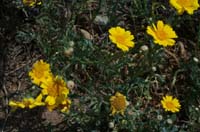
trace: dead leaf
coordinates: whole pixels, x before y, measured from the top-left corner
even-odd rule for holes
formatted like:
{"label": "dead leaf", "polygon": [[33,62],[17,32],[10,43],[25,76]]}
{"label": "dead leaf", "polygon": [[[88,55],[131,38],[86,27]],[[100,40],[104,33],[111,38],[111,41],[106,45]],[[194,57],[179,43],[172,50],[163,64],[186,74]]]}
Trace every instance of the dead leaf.
{"label": "dead leaf", "polygon": [[55,125],[61,122],[63,119],[64,118],[62,114],[61,114],[56,111],[51,111],[51,112],[47,110],[42,113],[42,118],[46,120],[46,122],[48,122],[49,124],[49,122],[53,125]]}
{"label": "dead leaf", "polygon": [[89,40],[93,40],[93,36],[87,31],[83,29],[80,29],[81,34],[85,37],[83,38],[85,38]]}

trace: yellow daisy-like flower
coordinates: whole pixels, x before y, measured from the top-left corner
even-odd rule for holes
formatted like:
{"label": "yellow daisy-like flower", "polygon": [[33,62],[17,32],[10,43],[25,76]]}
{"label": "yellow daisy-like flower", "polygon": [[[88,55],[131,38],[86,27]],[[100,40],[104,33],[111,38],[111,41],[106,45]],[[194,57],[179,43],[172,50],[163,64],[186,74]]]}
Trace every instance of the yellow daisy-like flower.
{"label": "yellow daisy-like flower", "polygon": [[60,109],[62,111],[60,112],[67,113],[68,113],[71,105],[71,100],[70,100],[67,98],[63,96],[59,97],[56,98],[56,103],[53,105],[49,105],[48,101],[47,103],[46,101],[46,106],[49,111],[51,111],[55,109],[56,108]]}
{"label": "yellow daisy-like flower", "polygon": [[116,44],[118,48],[119,48],[123,51],[128,51],[130,47],[134,47],[134,41],[133,43],[134,36],[130,34],[132,33],[129,31],[124,31],[126,30],[118,26],[117,27],[113,27],[109,29],[109,33],[110,33],[109,37],[112,42]]}
{"label": "yellow daisy-like flower", "polygon": [[68,113],[71,105],[71,100],[67,99],[63,100],[59,107],[61,108],[61,112],[66,113]]}
{"label": "yellow daisy-like flower", "polygon": [[11,101],[9,102],[9,106],[17,108],[19,107],[20,108],[30,108],[31,109],[38,106],[44,106],[45,104],[46,103],[42,102],[42,95],[40,94],[41,95],[37,95],[39,96],[35,98],[37,99],[29,98],[24,98],[22,102],[15,101],[17,102]]}
{"label": "yellow daisy-like flower", "polygon": [[173,31],[172,27],[168,25],[163,23],[163,21],[159,20],[157,23],[157,28],[153,23],[153,26],[148,26],[147,29],[147,34],[151,35],[154,39],[154,43],[164,46],[164,47],[168,46],[172,46],[176,43],[175,42],[174,38],[178,38],[178,37],[175,32],[176,31]]}
{"label": "yellow daisy-like flower", "polygon": [[196,11],[199,7],[199,5],[198,0],[170,0],[170,4],[175,8],[176,8],[176,9],[179,15],[180,14],[181,16],[185,10],[188,14],[192,15],[195,9]]}
{"label": "yellow daisy-like flower", "polygon": [[29,76],[32,78],[32,82],[37,85],[41,85],[41,83],[45,82],[47,79],[52,77],[52,74],[50,69],[50,65],[42,60],[38,60],[40,61],[36,61],[33,65],[33,66],[32,70],[29,72]]}
{"label": "yellow daisy-like flower", "polygon": [[181,106],[178,99],[177,98],[173,98],[172,96],[165,95],[167,96],[163,97],[163,100],[161,100],[162,107],[166,110],[164,111],[171,111],[172,113],[179,112],[179,110]]}
{"label": "yellow daisy-like flower", "polygon": [[46,101],[46,106],[49,111],[51,111],[55,109],[56,108],[60,109],[61,111],[61,112],[66,113],[69,111],[71,104],[71,100],[67,98],[69,97],[65,97],[63,94],[62,96],[58,96],[56,99],[55,104],[52,105],[47,102]]}
{"label": "yellow daisy-like flower", "polygon": [[50,79],[43,83],[43,85],[41,85],[42,90],[42,94],[44,95],[48,95],[47,96],[45,100],[46,103],[50,106],[51,106],[55,105],[58,97],[63,97],[61,96],[67,97],[69,93],[69,89],[67,88],[66,83],[61,77],[57,76],[55,77],[54,77],[51,79]]}
{"label": "yellow daisy-like flower", "polygon": [[25,106],[23,102],[13,101],[9,101],[9,106],[16,108],[19,108],[17,107],[21,108],[25,108]]}
{"label": "yellow daisy-like flower", "polygon": [[65,95],[62,95],[55,98],[55,102],[56,103],[52,104],[47,101],[45,102],[46,104],[47,109],[50,111],[54,110],[56,108],[60,105],[61,105],[63,101],[67,98]]}
{"label": "yellow daisy-like flower", "polygon": [[39,0],[22,0],[23,4],[26,6],[31,7],[35,7],[37,5],[41,5],[43,3]]}
{"label": "yellow daisy-like flower", "polygon": [[124,112],[127,106],[127,103],[126,96],[125,96],[122,94],[118,92],[115,94],[115,95],[110,98],[111,109],[112,113],[111,114],[113,115],[117,113],[122,113],[120,114],[124,115]]}
{"label": "yellow daisy-like flower", "polygon": [[57,103],[53,105],[49,105],[48,102],[45,102],[45,105],[49,111],[53,111],[58,105]]}

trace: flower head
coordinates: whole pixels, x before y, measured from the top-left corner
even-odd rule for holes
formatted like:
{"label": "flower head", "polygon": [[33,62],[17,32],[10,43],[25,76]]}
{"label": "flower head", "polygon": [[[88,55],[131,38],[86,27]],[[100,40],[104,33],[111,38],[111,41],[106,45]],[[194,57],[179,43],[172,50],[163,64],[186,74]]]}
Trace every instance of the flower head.
{"label": "flower head", "polygon": [[196,11],[199,7],[198,0],[170,0],[170,4],[175,8],[176,8],[176,9],[179,15],[180,14],[181,16],[185,10],[188,14],[192,15],[195,9]]}
{"label": "flower head", "polygon": [[122,94],[118,92],[115,94],[115,95],[110,98],[111,109],[112,113],[110,114],[114,115],[116,113],[122,113],[120,114],[124,115],[124,112],[127,106],[127,103],[126,96],[125,96]]}
{"label": "flower head", "polygon": [[38,106],[44,106],[45,104],[46,103],[42,102],[42,98],[43,98],[42,94],[39,94],[34,101],[34,103],[29,107],[33,107],[31,108]]}
{"label": "flower head", "polygon": [[116,44],[118,48],[119,48],[123,51],[128,51],[130,47],[134,47],[134,42],[132,41],[134,38],[134,36],[130,34],[132,33],[129,31],[124,31],[126,30],[118,26],[117,27],[113,27],[109,29],[109,33],[110,33],[109,37],[112,42]]}
{"label": "flower head", "polygon": [[[16,108],[19,108],[17,107],[21,108],[25,108],[25,106],[24,102],[13,101],[9,101],[9,106]],[[31,100],[30,102],[32,102]]]}
{"label": "flower head", "polygon": [[45,104],[46,103],[42,102],[42,95],[40,94],[41,95],[37,95],[39,96],[35,98],[37,99],[29,98],[24,98],[22,102],[15,101],[17,102],[11,101],[9,102],[9,106],[17,108],[19,107],[20,108],[30,108],[31,109],[38,106],[44,106]]}
{"label": "flower head", "polygon": [[171,27],[168,25],[163,23],[163,21],[159,20],[157,23],[157,28],[153,23],[153,26],[148,26],[147,29],[147,34],[151,35],[154,39],[154,43],[156,43],[165,47],[168,46],[173,46],[175,44],[175,40],[172,38],[178,38],[178,37],[175,32],[176,31],[173,31],[172,27]]}
{"label": "flower head", "polygon": [[52,74],[50,69],[50,65],[42,60],[38,60],[40,61],[36,61],[33,65],[32,69],[29,73],[29,76],[32,78],[32,82],[37,85],[40,85],[47,80],[47,79],[52,77]]}
{"label": "flower head", "polygon": [[172,113],[179,112],[179,110],[181,106],[178,99],[174,98],[171,96],[165,95],[167,96],[163,97],[163,100],[161,100],[162,107],[166,110],[164,111],[171,111]]}
{"label": "flower head", "polygon": [[59,97],[67,97],[67,96],[69,93],[69,89],[67,87],[65,82],[61,77],[57,76],[55,77],[51,78],[53,79],[48,80],[41,85],[42,90],[42,94],[44,95],[48,95],[47,96],[45,100],[46,103],[51,106],[56,104],[58,96]]}
{"label": "flower head", "polygon": [[46,104],[47,109],[50,111],[55,110],[53,109],[57,108],[61,110],[61,112],[66,113],[69,111],[71,105],[71,101],[72,100],[68,99],[68,97],[61,95],[63,96],[58,96],[55,100],[55,104],[50,104],[49,102],[45,102]]}
{"label": "flower head", "polygon": [[25,6],[31,7],[35,7],[37,5],[41,5],[43,3],[41,1],[37,0],[24,0],[22,1]]}
{"label": "flower head", "polygon": [[71,100],[67,99],[66,99],[64,100],[63,100],[61,104],[59,106],[61,110],[61,112],[66,113],[69,111],[71,103]]}

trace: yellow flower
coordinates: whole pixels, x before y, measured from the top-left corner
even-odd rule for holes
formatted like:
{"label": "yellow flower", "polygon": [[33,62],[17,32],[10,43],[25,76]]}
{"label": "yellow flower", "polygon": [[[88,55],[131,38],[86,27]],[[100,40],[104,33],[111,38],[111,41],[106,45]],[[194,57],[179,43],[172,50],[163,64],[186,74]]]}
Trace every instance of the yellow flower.
{"label": "yellow flower", "polygon": [[59,104],[49,105],[46,101],[45,103],[47,104],[45,104],[47,108],[49,111],[53,111],[58,105]]}
{"label": "yellow flower", "polygon": [[60,105],[61,111],[61,112],[66,113],[68,113],[69,109],[70,109],[71,101],[72,100],[66,99],[64,100],[63,101]]}
{"label": "yellow flower", "polygon": [[67,88],[66,83],[61,77],[57,76],[53,78],[48,80],[41,85],[42,90],[42,94],[44,95],[48,95],[47,96],[45,100],[46,103],[50,106],[51,106],[55,105],[58,97],[63,97],[61,96],[67,97],[69,93],[69,89]]}
{"label": "yellow flower", "polygon": [[43,3],[39,0],[24,0],[22,1],[25,6],[34,7],[37,5],[41,5]]}
{"label": "yellow flower", "polygon": [[55,104],[51,105],[53,104],[49,104],[49,102],[46,102],[46,106],[49,111],[51,111],[55,109],[56,108],[58,108],[62,111],[60,112],[67,113],[68,112],[71,104],[71,99],[70,101],[67,96],[66,98],[63,94],[62,96],[58,96],[55,101]]}
{"label": "yellow flower", "polygon": [[29,72],[29,76],[32,78],[32,82],[37,85],[41,85],[41,83],[45,82],[47,79],[52,77],[52,74],[50,69],[50,65],[42,60],[38,60],[40,61],[36,61],[33,65],[33,66],[32,70]]}
{"label": "yellow flower", "polygon": [[130,47],[134,47],[134,42],[132,41],[134,38],[134,36],[130,34],[132,33],[129,31],[124,31],[126,30],[118,26],[117,27],[113,27],[109,29],[109,33],[110,33],[109,37],[112,42],[116,44],[118,48],[119,48],[123,51],[128,51]]}
{"label": "yellow flower", "polygon": [[166,24],[164,25],[163,21],[159,20],[157,23],[157,28],[153,23],[153,26],[148,26],[147,29],[147,34],[151,35],[154,39],[154,43],[156,43],[165,47],[168,46],[173,46],[175,44],[175,40],[172,38],[178,38],[178,37],[175,32],[175,30],[174,32],[171,26],[170,28],[170,26]]}
{"label": "yellow flower", "polygon": [[171,96],[165,95],[167,96],[163,97],[163,100],[161,100],[162,107],[166,110],[164,111],[170,111],[174,113],[177,112],[179,112],[179,110],[181,106],[178,99],[174,98]]}
{"label": "yellow flower", "polygon": [[124,112],[127,106],[127,103],[126,96],[125,96],[122,94],[118,92],[115,94],[115,95],[110,98],[111,108],[112,113],[111,114],[113,115],[117,113],[122,113],[120,114],[124,115]]}
{"label": "yellow flower", "polygon": [[52,104],[47,101],[45,101],[46,106],[49,111],[51,111],[55,109],[57,107],[63,102],[66,97],[63,95],[57,97],[55,98],[55,102],[56,103]]}
{"label": "yellow flower", "polygon": [[33,108],[37,106],[44,106],[45,104],[46,103],[42,102],[42,98],[43,98],[42,94],[39,94],[34,101],[34,103],[28,106],[31,108]]}
{"label": "yellow flower", "polygon": [[24,98],[22,102],[15,101],[17,102],[11,101],[9,102],[9,106],[17,108],[19,107],[22,108],[30,108],[31,109],[38,106],[42,106],[46,104],[43,102],[42,101],[42,95],[40,94],[36,99],[30,98]]}
{"label": "yellow flower", "polygon": [[23,102],[13,101],[9,101],[9,106],[16,108],[20,107],[21,108],[25,108],[25,106]]}
{"label": "yellow flower", "polygon": [[196,11],[199,7],[198,0],[170,0],[170,4],[175,8],[176,8],[176,9],[179,15],[180,14],[181,16],[185,10],[188,14],[192,15],[195,9]]}

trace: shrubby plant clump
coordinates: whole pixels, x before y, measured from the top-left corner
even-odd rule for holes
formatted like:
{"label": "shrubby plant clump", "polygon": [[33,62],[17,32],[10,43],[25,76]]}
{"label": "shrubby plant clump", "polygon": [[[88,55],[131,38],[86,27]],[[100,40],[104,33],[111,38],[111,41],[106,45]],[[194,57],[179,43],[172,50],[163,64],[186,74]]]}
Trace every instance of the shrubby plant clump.
{"label": "shrubby plant clump", "polygon": [[[127,0],[118,2],[112,1],[91,1],[87,0],[81,1],[49,1],[23,0],[13,2],[26,16],[26,19],[31,21],[27,21],[19,28],[16,36],[16,40],[21,43],[33,44],[37,46],[45,57],[36,61],[30,69],[28,74],[32,83],[32,87],[27,92],[31,97],[22,97],[22,100],[10,100],[8,105],[14,110],[22,108],[26,111],[30,109],[46,108],[50,111],[58,111],[65,115],[65,119],[62,123],[66,126],[64,131],[69,131],[73,128],[75,132],[79,130],[86,131],[105,131],[120,132],[124,131],[128,132],[139,131],[198,131],[200,123],[200,114],[199,110],[200,104],[199,96],[200,88],[200,69],[199,64],[200,26],[199,22],[200,16],[198,0],[167,0],[169,1]],[[48,126],[50,131],[54,131],[54,129]],[[37,10],[38,14],[30,13]],[[29,93],[34,90],[34,94]],[[78,126],[74,128],[74,123]]]}

